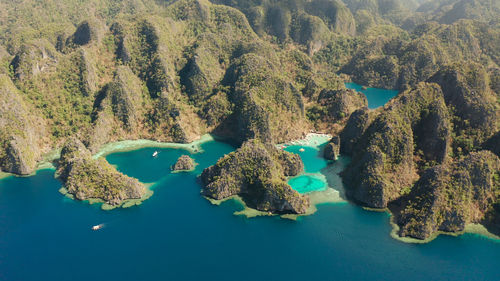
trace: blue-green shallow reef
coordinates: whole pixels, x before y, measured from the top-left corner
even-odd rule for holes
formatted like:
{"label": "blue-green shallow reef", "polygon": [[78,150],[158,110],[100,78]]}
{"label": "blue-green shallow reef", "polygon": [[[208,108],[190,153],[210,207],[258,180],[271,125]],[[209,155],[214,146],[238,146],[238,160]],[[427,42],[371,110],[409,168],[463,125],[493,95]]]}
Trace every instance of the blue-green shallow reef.
{"label": "blue-green shallow reef", "polygon": [[352,83],[345,83],[345,85],[348,89],[352,89],[364,93],[367,98],[368,104],[368,108],[373,109],[383,106],[392,98],[398,94],[398,90],[391,90],[376,88],[369,88],[363,89],[363,86],[359,85],[355,83],[351,82]]}
{"label": "blue-green shallow reef", "polygon": [[[107,159],[122,171],[143,181],[157,181],[153,187],[155,194],[140,206],[106,212],[97,206],[67,199],[59,193],[60,183],[53,176],[54,170],[42,170],[32,177],[21,178],[11,177],[0,180],[0,279],[9,280],[427,280],[497,280],[499,275],[500,243],[480,236],[466,234],[458,237],[440,236],[428,244],[406,244],[390,238],[389,216],[385,213],[370,212],[349,203],[321,205],[315,214],[300,218],[296,221],[272,217],[246,218],[232,214],[242,206],[230,200],[216,207],[200,196],[200,189],[196,177],[202,169],[215,163],[220,156],[234,149],[220,142],[211,142],[201,145],[205,152],[191,155],[199,165],[193,173],[170,173],[169,168],[179,155],[188,152],[162,148],[157,159],[151,157],[153,148],[109,155]],[[104,222],[104,229],[94,232],[89,227]]]}
{"label": "blue-green shallow reef", "polygon": [[298,154],[301,158],[304,164],[304,173],[293,178],[289,179],[288,183],[291,187],[299,192],[299,193],[304,194],[316,191],[322,191],[328,188],[327,178],[320,172],[328,166],[328,162],[320,153],[326,143],[321,140],[314,144],[312,143],[308,146],[298,144],[287,146],[285,149],[286,151]]}
{"label": "blue-green shallow reef", "polygon": [[309,193],[315,191],[321,191],[326,190],[327,187],[323,180],[317,177],[313,174],[313,175],[304,174],[293,178],[288,181],[289,185],[300,193],[303,194]]}

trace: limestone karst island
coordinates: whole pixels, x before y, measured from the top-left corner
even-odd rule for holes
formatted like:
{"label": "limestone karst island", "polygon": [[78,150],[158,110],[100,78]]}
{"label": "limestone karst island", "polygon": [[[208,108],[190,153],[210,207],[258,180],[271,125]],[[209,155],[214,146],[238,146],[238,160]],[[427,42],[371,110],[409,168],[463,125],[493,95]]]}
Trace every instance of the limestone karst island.
{"label": "limestone karst island", "polygon": [[243,280],[310,281],[339,280],[500,280],[500,0],[0,0],[0,280],[121,280]]}

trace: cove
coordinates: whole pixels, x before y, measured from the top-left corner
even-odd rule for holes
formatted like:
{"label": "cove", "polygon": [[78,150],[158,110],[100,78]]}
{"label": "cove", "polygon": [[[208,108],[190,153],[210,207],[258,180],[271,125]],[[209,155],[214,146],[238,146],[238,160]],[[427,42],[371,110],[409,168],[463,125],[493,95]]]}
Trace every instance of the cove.
{"label": "cove", "polygon": [[391,90],[376,88],[368,88],[364,89],[361,85],[352,82],[350,83],[345,83],[345,85],[348,89],[352,89],[362,93],[366,96],[368,103],[368,109],[374,109],[385,105],[390,99],[394,97],[398,94],[398,90]]}
{"label": "cove", "polygon": [[[200,152],[171,148],[146,148],[110,154],[105,157],[122,172],[153,184],[154,195],[140,206],[103,212],[99,206],[71,200],[58,193],[60,182],[54,178],[54,169],[41,170],[31,177],[7,177],[0,180],[0,280],[258,280],[497,280],[499,275],[500,243],[477,235],[467,234],[456,237],[442,235],[427,244],[407,244],[390,238],[389,214],[368,211],[346,202],[319,205],[315,214],[294,220],[282,219],[276,216],[249,218],[232,215],[243,207],[231,199],[218,206],[213,205],[200,195],[200,187],[197,177],[203,169],[213,164],[222,156],[235,148],[218,140],[202,143]],[[321,152],[313,148],[312,155],[303,154],[307,173],[320,173],[330,178],[329,172],[339,163],[308,163]],[[178,155],[190,154],[199,164],[193,172],[171,173],[169,169]],[[103,222],[104,229],[93,232],[89,227]],[[157,158],[152,158],[151,153],[156,150],[160,151]]]}
{"label": "cove", "polygon": [[310,137],[287,146],[283,149],[292,153],[298,154],[301,158],[304,164],[304,173],[295,177],[289,179],[288,184],[294,189],[300,193],[305,194],[317,191],[324,191],[329,187],[325,176],[320,172],[327,167],[328,163],[329,162],[322,157],[322,150],[331,137],[324,135],[310,135]]}
{"label": "cove", "polygon": [[288,181],[289,185],[300,193],[303,194],[309,193],[315,191],[321,191],[326,190],[327,186],[326,185],[323,181],[322,179],[315,177],[315,175],[309,175],[305,174],[307,175],[302,175],[293,178]]}

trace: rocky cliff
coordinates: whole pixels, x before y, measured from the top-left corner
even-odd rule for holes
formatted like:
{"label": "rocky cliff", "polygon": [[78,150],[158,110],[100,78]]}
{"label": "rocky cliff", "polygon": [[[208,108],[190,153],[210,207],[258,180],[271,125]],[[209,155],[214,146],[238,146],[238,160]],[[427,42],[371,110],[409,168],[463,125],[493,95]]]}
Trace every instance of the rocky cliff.
{"label": "rocky cliff", "polygon": [[194,169],[196,164],[192,158],[190,156],[186,155],[182,155],[171,168],[174,171],[190,171]]}
{"label": "rocky cliff", "polygon": [[286,183],[286,176],[294,176],[303,170],[303,164],[298,156],[277,149],[271,145],[265,144],[258,140],[251,140],[246,142],[236,151],[225,156],[214,165],[204,170],[201,176],[203,184],[203,194],[214,199],[223,199],[235,195],[239,195],[249,207],[264,211],[282,214],[286,213],[303,214],[309,206],[309,198],[305,195],[301,195]]}
{"label": "rocky cliff", "polygon": [[120,173],[103,158],[96,159],[92,158],[90,151],[84,146],[82,142],[75,138],[71,138],[65,144],[62,149],[57,171],[59,177],[68,193],[74,195],[76,199],[80,200],[95,199],[101,199],[106,203],[112,205],[119,205],[128,199],[139,199],[145,195],[146,189],[137,179],[131,178]]}
{"label": "rocky cliff", "polygon": [[497,220],[498,168],[498,157],[491,152],[479,151],[483,148],[495,151],[498,113],[493,94],[487,83],[488,77],[485,71],[479,66],[473,64],[443,68],[428,80],[435,83],[419,83],[416,87],[401,93],[380,111],[358,110],[352,114],[340,135],[340,152],[352,156],[352,162],[343,173],[343,179],[347,188],[346,193],[353,200],[369,207],[380,208],[389,207],[397,219],[397,224],[401,226],[399,235],[423,239],[431,237],[438,231],[457,232],[462,231],[468,222],[484,223],[496,232],[493,222]]}
{"label": "rocky cliff", "polygon": [[497,204],[500,198],[499,194],[500,188],[500,159],[489,151],[481,151],[472,153],[463,159],[452,164],[439,165],[429,169],[425,172],[404,200],[402,211],[397,216],[396,222],[400,227],[399,236],[409,236],[420,239],[427,239],[438,231],[453,232],[463,231],[467,223],[480,223],[485,221],[486,212],[493,212],[493,204]]}
{"label": "rocky cliff", "polygon": [[375,87],[391,89],[403,89],[414,86],[419,82],[427,80],[443,67],[458,61],[474,62],[483,64],[488,61],[498,64],[498,51],[491,47],[500,43],[500,34],[494,29],[482,23],[470,21],[460,21],[450,25],[441,25],[431,22],[420,25],[414,29],[410,35],[411,40],[403,39],[408,37],[403,31],[397,31],[389,36],[379,36],[365,42],[366,46],[357,50],[353,55],[349,63],[343,66],[341,71],[350,75],[356,83]]}
{"label": "rocky cliff", "polygon": [[42,152],[45,150],[43,143],[45,135],[45,125],[43,121],[37,114],[38,112],[29,104],[25,101],[11,80],[7,75],[0,74],[0,167],[1,171],[23,175],[31,174],[34,170],[41,157]]}
{"label": "rocky cliff", "polygon": [[[380,208],[386,207],[387,203],[399,197],[404,189],[411,187],[417,176],[418,164],[417,158],[421,158],[425,163],[433,161],[437,163],[444,162],[449,151],[451,130],[448,112],[441,89],[437,85],[421,83],[416,89],[402,93],[367,127],[352,151],[353,159],[353,164],[348,167],[344,173],[344,180],[350,188],[347,193],[354,199],[371,207]],[[345,137],[359,134],[353,128],[361,128],[365,126],[355,124],[351,127],[347,127],[347,131],[340,136],[345,138],[340,144],[349,144]],[[350,125],[359,122],[352,121]],[[350,147],[342,150],[349,151]],[[353,117],[358,120],[359,115]]]}

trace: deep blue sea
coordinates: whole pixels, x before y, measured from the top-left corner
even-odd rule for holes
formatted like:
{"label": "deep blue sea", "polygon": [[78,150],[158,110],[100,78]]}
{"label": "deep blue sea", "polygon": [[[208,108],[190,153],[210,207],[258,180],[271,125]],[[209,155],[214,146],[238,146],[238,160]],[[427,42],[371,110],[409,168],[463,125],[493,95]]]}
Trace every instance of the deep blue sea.
{"label": "deep blue sea", "polygon": [[367,88],[363,91],[363,86],[355,83],[345,83],[345,85],[348,89],[352,89],[363,93],[367,97],[368,103],[368,108],[373,109],[380,107],[384,105],[392,98],[398,94],[398,90],[391,90],[376,88]]}
{"label": "deep blue sea", "polygon": [[[99,206],[67,199],[57,191],[61,185],[54,177],[54,170],[41,170],[35,176],[23,178],[11,177],[0,180],[0,280],[257,280],[500,280],[500,243],[480,236],[466,234],[458,237],[442,236],[427,244],[406,244],[390,237],[389,217],[387,213],[371,212],[349,203],[323,204],[315,214],[293,221],[275,216],[250,218],[232,215],[243,207],[234,201],[227,201],[219,206],[213,205],[201,196],[197,177],[204,168],[215,163],[217,159],[235,148],[221,142],[212,141],[202,145],[205,152],[192,155],[199,164],[194,172],[170,174],[169,168],[180,155],[189,153],[183,150],[146,148],[107,156],[108,161],[118,166],[119,170],[144,182],[153,183],[154,195],[140,206],[103,212]],[[306,163],[306,172],[328,171],[325,162],[317,163],[318,151],[308,149],[300,154]],[[92,232],[91,226],[104,222],[105,228]],[[154,150],[161,151],[156,159],[150,156]]]}

